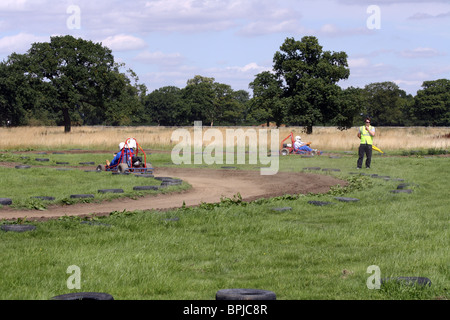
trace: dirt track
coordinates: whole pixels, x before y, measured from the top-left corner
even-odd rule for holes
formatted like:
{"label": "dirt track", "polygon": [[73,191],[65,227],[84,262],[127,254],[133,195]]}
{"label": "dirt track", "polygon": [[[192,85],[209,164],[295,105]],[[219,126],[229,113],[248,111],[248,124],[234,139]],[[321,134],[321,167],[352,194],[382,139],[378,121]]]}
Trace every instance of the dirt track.
{"label": "dirt track", "polygon": [[114,211],[128,211],[157,209],[161,210],[181,207],[184,201],[186,206],[196,206],[203,202],[210,203],[220,202],[221,197],[227,197],[231,198],[239,192],[245,201],[290,194],[323,193],[328,191],[332,185],[345,184],[344,182],[331,176],[303,173],[280,172],[272,176],[262,176],[258,170],[252,171],[247,171],[231,169],[214,170],[209,169],[159,168],[154,171],[155,177],[164,176],[180,178],[192,185],[191,189],[180,193],[166,194],[145,197],[136,199],[120,199],[99,203],[80,204],[61,206],[54,205],[48,207],[46,211],[28,210],[17,210],[6,207],[0,208],[0,219],[12,220],[25,217],[29,220],[42,220],[55,218],[63,216],[83,216],[91,214],[106,215]]}

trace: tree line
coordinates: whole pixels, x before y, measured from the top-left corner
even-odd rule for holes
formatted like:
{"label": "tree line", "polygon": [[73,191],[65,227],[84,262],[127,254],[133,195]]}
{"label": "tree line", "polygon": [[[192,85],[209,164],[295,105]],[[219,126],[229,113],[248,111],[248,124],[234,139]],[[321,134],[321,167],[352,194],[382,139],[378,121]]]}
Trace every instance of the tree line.
{"label": "tree line", "polygon": [[287,38],[273,57],[273,70],[259,73],[249,85],[252,93],[244,90],[233,90],[230,85],[216,82],[214,78],[197,75],[188,80],[185,87],[166,86],[148,93],[145,84],[140,84],[137,74],[131,69],[122,71],[126,65],[115,62],[112,51],[101,44],[68,36],[57,36],[44,43],[34,43],[25,54],[12,53],[6,60],[0,63],[0,126],[50,125],[64,126],[66,132],[70,132],[72,125],[107,125],[114,126],[147,125],[178,126],[193,125],[193,121],[201,121],[209,125],[256,125],[274,123],[278,126],[284,125],[303,126],[311,134],[313,126],[322,125],[346,129],[360,124],[363,117],[370,116],[375,126],[450,126],[450,80],[444,79],[425,81],[415,96],[408,94],[391,81],[372,83],[362,88],[350,87],[344,90],[338,85],[339,81],[348,79],[350,73],[345,52],[325,52],[315,36],[306,36],[299,40]]}

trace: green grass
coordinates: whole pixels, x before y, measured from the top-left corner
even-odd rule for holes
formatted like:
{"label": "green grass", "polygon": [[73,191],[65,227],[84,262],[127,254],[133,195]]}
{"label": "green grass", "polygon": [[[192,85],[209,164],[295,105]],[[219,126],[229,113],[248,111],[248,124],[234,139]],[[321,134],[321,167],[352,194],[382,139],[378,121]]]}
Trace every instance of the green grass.
{"label": "green grass", "polygon": [[[182,300],[186,299],[213,300],[217,291],[226,288],[254,288],[275,291],[278,300],[317,299],[325,300],[360,299],[377,300],[448,299],[450,272],[449,238],[448,157],[374,156],[371,170],[362,170],[358,173],[391,176],[389,180],[356,174],[356,156],[343,154],[337,159],[324,156],[309,158],[290,156],[280,158],[280,170],[297,172],[306,167],[336,168],[341,171],[321,171],[317,174],[328,174],[347,180],[350,185],[334,187],[328,194],[290,195],[248,203],[240,201],[239,197],[224,200],[218,204],[204,204],[197,208],[186,208],[165,212],[114,212],[108,217],[95,219],[89,224],[82,224],[80,218],[66,218],[44,222],[32,222],[38,229],[25,233],[0,232],[0,268],[3,272],[0,278],[0,299],[48,299],[56,295],[79,291],[107,292],[118,299]],[[380,290],[369,290],[365,284],[370,275],[366,269],[373,264],[379,266],[382,278],[406,276],[423,276],[432,280],[431,287],[408,286],[393,284],[384,285]],[[67,289],[67,267],[75,265],[81,268],[81,290]],[[401,182],[411,183],[412,194],[395,194],[390,192]],[[308,204],[311,199],[336,203],[330,206],[316,206]],[[358,202],[339,202],[335,196],[358,198]],[[254,165],[242,165],[237,170],[256,170]],[[156,163],[167,163],[166,155],[157,157]],[[280,207],[292,207],[287,211],[273,211]],[[393,181],[394,177],[405,181]]]}
{"label": "green grass", "polygon": [[[164,189],[156,191],[134,191],[133,186],[154,185],[159,185],[161,181],[151,178],[139,178],[132,175],[114,175],[110,172],[99,172],[95,171],[97,164],[102,163],[112,155],[106,154],[57,154],[39,155],[50,160],[44,162],[35,160],[35,155],[13,154],[0,154],[0,160],[4,162],[11,162],[20,163],[30,167],[22,169],[0,167],[0,185],[3,186],[0,197],[12,199],[13,203],[10,207],[44,210],[50,204],[71,204],[79,202],[91,202],[108,200],[121,197],[138,197],[143,195],[168,192]],[[69,197],[75,194],[93,194],[95,198],[73,199]],[[123,189],[124,193],[98,193],[99,189]],[[181,187],[170,187],[169,191],[190,188],[186,182]],[[166,156],[154,156],[153,158],[156,162],[167,161]],[[55,197],[53,201],[40,200],[34,197]],[[79,167],[92,167],[86,170],[80,170]],[[87,162],[95,164],[82,164]],[[61,161],[65,164],[57,164]]]}

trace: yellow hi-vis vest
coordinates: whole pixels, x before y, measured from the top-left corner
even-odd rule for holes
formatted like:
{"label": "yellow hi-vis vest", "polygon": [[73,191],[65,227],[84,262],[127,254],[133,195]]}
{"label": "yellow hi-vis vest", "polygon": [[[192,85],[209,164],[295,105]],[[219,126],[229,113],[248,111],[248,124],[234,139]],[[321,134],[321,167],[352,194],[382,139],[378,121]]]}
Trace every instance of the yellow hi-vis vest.
{"label": "yellow hi-vis vest", "polygon": [[[373,143],[373,138],[368,131],[369,130],[366,130],[365,126],[361,126],[359,130],[360,130],[361,138],[361,144],[367,144],[372,145]],[[372,126],[369,126],[369,129],[372,129]]]}

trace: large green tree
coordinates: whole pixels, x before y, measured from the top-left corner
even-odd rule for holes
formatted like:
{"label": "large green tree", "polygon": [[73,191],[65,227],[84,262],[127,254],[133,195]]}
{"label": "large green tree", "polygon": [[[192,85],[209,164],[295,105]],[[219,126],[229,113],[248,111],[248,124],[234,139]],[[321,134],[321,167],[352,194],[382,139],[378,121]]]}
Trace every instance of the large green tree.
{"label": "large green tree", "polygon": [[438,79],[440,80],[429,81],[425,81],[422,86],[422,89],[417,92],[413,109],[413,113],[420,125],[433,126],[450,126],[450,80],[446,79]]}
{"label": "large green tree", "polygon": [[317,38],[313,36],[305,36],[299,41],[288,37],[275,54],[273,60],[275,73],[283,83],[284,95],[288,100],[288,113],[285,120],[289,124],[306,126],[306,133],[312,133],[312,127],[316,124],[332,124],[342,128],[347,127],[349,114],[343,113],[342,98],[342,89],[336,84],[341,80],[347,79],[350,74],[347,61],[347,54],[343,52],[336,52],[324,51]]}
{"label": "large green tree", "polygon": [[34,43],[26,54],[28,60],[26,71],[28,77],[40,80],[42,86],[54,111],[62,113],[65,132],[70,132],[73,115],[77,113],[81,118],[88,117],[104,117],[108,106],[117,108],[117,103],[109,104],[111,101],[115,101],[122,96],[127,83],[119,71],[119,66],[114,60],[111,50],[98,43],[75,38],[71,36],[57,36],[51,38],[50,42]]}

